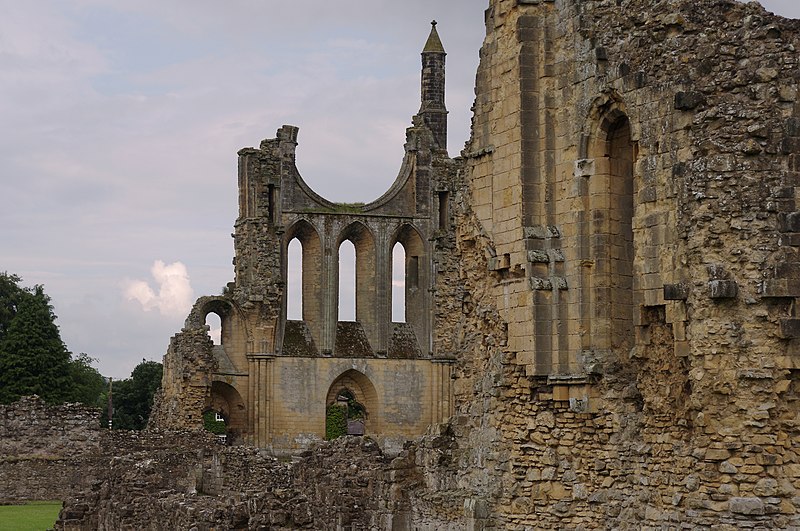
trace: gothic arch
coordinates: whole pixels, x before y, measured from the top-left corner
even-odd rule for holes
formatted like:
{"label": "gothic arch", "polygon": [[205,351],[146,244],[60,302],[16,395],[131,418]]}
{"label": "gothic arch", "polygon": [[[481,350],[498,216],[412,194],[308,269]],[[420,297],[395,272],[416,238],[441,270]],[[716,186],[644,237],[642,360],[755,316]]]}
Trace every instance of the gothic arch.
{"label": "gothic arch", "polygon": [[330,385],[327,392],[325,405],[326,407],[335,402],[337,397],[342,391],[347,390],[352,393],[356,401],[364,407],[366,415],[365,422],[365,427],[366,433],[379,433],[382,427],[381,416],[381,408],[376,389],[368,377],[363,373],[355,369],[348,369],[335,378]]}
{"label": "gothic arch", "polygon": [[410,323],[413,327],[418,338],[426,337],[425,333],[427,300],[428,267],[427,252],[425,242],[418,229],[409,223],[403,223],[397,229],[392,237],[389,249],[393,249],[396,243],[400,243],[405,251],[405,322]]}
{"label": "gothic arch", "polygon": [[234,318],[238,326],[241,326],[246,337],[250,339],[249,331],[240,308],[231,300],[224,296],[205,296],[200,298],[196,301],[185,322],[183,327],[196,329],[206,326],[206,319],[209,313],[216,313],[220,318],[222,330],[221,335],[221,342],[223,346],[229,338]]}
{"label": "gothic arch", "polygon": [[[339,293],[338,278],[339,261],[338,256],[340,246],[345,240],[349,240],[355,248],[356,262],[355,266],[356,272],[355,290],[356,294],[356,308],[355,315],[356,321],[360,322],[371,344],[377,344],[377,335],[378,319],[376,291],[377,283],[377,271],[376,238],[368,226],[356,220],[342,230],[336,241],[336,274],[332,277],[336,279],[336,293]],[[337,303],[337,317],[338,315],[338,301]]]}
{"label": "gothic arch", "polygon": [[[283,242],[283,278],[288,278],[288,245],[296,238],[302,246],[302,279],[301,283],[302,311],[302,320],[306,322],[317,341],[321,338],[323,317],[323,274],[320,266],[323,262],[323,254],[322,242],[318,232],[314,226],[306,219],[299,219],[288,228],[285,234]],[[284,301],[283,310],[286,316],[286,301]]]}

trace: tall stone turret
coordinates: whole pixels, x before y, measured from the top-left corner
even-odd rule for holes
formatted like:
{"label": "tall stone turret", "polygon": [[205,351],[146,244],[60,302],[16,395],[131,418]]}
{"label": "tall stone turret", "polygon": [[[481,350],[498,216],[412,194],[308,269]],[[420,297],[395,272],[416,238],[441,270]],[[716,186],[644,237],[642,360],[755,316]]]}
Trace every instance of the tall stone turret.
{"label": "tall stone turret", "polygon": [[446,54],[436,29],[436,21],[432,21],[432,29],[421,55],[422,59],[421,92],[421,105],[419,113],[425,124],[432,131],[436,148],[446,151],[447,147],[447,116],[448,112],[445,106],[445,60]]}

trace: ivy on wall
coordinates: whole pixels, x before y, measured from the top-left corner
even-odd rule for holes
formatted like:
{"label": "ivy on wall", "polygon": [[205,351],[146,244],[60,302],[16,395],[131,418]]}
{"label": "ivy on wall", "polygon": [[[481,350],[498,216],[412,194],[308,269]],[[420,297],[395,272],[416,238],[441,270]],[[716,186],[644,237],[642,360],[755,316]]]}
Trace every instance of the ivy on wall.
{"label": "ivy on wall", "polygon": [[216,420],[216,412],[210,410],[203,414],[204,429],[216,435],[222,435],[226,434],[227,430],[225,422]]}
{"label": "ivy on wall", "polygon": [[329,405],[326,411],[326,440],[331,440],[347,434],[347,407],[336,403]]}

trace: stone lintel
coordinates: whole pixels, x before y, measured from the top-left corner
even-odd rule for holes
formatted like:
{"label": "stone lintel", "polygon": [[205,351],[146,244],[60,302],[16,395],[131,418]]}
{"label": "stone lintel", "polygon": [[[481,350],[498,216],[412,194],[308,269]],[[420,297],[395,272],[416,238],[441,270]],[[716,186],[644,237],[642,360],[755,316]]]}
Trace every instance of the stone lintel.
{"label": "stone lintel", "polygon": [[585,385],[592,382],[588,374],[552,374],[547,376],[547,385]]}
{"label": "stone lintel", "polygon": [[247,359],[252,361],[261,360],[270,361],[278,357],[274,354],[270,353],[251,353],[246,355]]}

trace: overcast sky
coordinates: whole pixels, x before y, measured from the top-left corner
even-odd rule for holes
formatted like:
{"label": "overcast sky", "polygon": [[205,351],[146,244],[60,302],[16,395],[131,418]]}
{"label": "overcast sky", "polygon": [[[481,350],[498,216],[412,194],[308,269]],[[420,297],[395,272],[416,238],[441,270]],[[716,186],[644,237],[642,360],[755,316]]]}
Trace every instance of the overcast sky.
{"label": "overcast sky", "polygon": [[[172,334],[180,330],[189,307],[199,295],[216,294],[233,278],[231,231],[237,214],[236,151],[274,136],[281,124],[299,125],[298,166],[305,180],[320,194],[334,201],[371,201],[386,191],[399,170],[405,131],[419,105],[419,55],[434,18],[446,50],[450,155],[458,155],[467,137],[486,0],[310,0],[276,1],[148,0],[0,0],[0,136],[0,176],[3,186],[0,214],[0,269],[21,275],[25,285],[42,284],[53,300],[63,339],[71,350],[98,358],[102,374],[124,378],[141,359],[161,360]],[[785,16],[800,17],[800,4],[793,0],[763,0],[767,8]]]}

